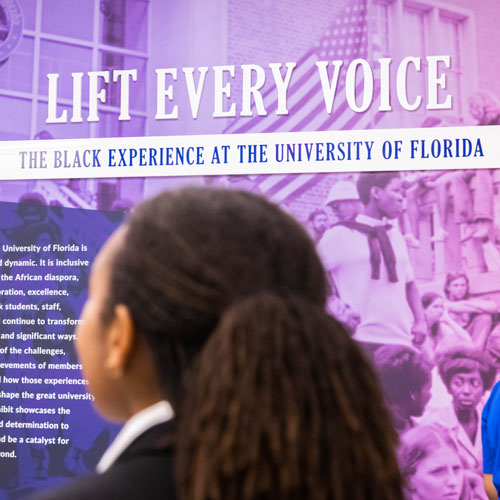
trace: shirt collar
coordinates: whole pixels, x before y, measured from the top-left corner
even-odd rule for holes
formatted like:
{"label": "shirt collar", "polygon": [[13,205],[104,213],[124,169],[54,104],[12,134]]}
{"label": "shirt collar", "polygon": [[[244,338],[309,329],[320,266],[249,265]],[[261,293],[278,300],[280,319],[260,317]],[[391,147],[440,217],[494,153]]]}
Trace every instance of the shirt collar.
{"label": "shirt collar", "polygon": [[128,420],[118,434],[111,445],[103,455],[96,467],[96,471],[101,474],[109,469],[115,462],[118,458],[133,441],[147,430],[157,425],[165,422],[173,418],[173,411],[171,405],[166,401],[161,401],[144,409],[137,413]]}
{"label": "shirt collar", "polygon": [[372,226],[379,226],[389,224],[391,224],[391,221],[384,217],[383,219],[377,219],[364,214],[360,214],[356,216],[355,220],[358,222],[366,224]]}

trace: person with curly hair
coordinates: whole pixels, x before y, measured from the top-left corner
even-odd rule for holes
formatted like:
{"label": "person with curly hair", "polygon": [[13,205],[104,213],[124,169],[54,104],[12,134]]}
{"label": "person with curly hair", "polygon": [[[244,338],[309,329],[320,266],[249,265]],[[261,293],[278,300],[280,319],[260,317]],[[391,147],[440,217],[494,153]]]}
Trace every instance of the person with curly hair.
{"label": "person with curly hair", "polygon": [[401,433],[415,426],[415,417],[421,417],[431,397],[431,385],[432,381],[431,366],[422,355],[413,349],[401,346],[386,345],[378,349],[375,353],[374,359],[376,370],[381,382],[386,400],[391,410],[395,429]]}
{"label": "person with curly hair", "polygon": [[431,424],[438,423],[444,426],[455,441],[462,462],[466,468],[480,477],[482,473],[481,426],[481,414],[484,394],[492,387],[496,371],[482,352],[470,347],[458,347],[443,353],[438,362],[439,373],[443,382],[452,398],[451,403],[443,408],[437,408],[425,415],[422,422]]}

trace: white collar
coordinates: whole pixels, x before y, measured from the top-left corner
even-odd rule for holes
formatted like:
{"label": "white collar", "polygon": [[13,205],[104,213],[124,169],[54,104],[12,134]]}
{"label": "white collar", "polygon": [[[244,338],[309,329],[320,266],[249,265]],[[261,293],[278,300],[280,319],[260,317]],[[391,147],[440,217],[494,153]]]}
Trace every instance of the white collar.
{"label": "white collar", "polygon": [[372,226],[378,226],[388,224],[394,225],[392,224],[395,224],[385,217],[381,219],[377,219],[367,215],[363,214],[358,214],[355,219],[356,221]]}
{"label": "white collar", "polygon": [[96,471],[101,474],[109,469],[128,446],[138,437],[153,426],[163,423],[173,418],[173,411],[171,405],[166,401],[161,401],[140,411],[131,417],[125,424],[116,437],[111,445],[102,456],[96,467]]}

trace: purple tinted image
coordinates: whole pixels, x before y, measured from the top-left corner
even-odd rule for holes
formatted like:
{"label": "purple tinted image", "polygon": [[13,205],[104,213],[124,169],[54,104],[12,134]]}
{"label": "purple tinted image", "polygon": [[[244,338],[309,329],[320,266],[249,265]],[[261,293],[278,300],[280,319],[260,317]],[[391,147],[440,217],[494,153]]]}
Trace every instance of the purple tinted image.
{"label": "purple tinted image", "polygon": [[[223,176],[155,179],[108,179],[104,180],[4,182],[0,187],[17,201],[17,220],[15,224],[2,215],[4,233],[12,240],[22,241],[23,224],[34,225],[41,237],[64,238],[82,226],[75,218],[61,230],[44,230],[41,218],[72,206],[91,208],[111,211],[106,216],[112,225],[104,227],[99,238],[104,239],[114,226],[142,200],[163,189],[174,189],[187,184],[207,185],[252,191],[267,197],[295,216],[312,233],[331,281],[330,312],[345,322],[372,358],[381,375],[396,426],[402,434],[422,424],[440,424],[456,444],[467,477],[478,480],[481,469],[481,447],[478,429],[480,413],[496,375],[499,357],[500,303],[497,274],[500,269],[499,169],[470,171],[416,172],[391,173],[386,187],[372,186],[380,174],[314,174]],[[371,227],[377,224],[373,212],[367,213],[373,192],[383,201],[384,218],[379,221],[393,249],[395,277],[390,275],[390,260],[384,257],[381,244],[376,274],[370,256]],[[468,399],[448,380],[442,360],[450,356],[457,358],[456,348],[461,348],[460,377],[468,377],[464,383],[478,385],[478,391]],[[474,433],[462,427],[454,411],[454,401],[462,401],[476,425]],[[412,309],[406,291],[409,283],[414,283],[423,323],[415,330],[418,317]],[[361,283],[363,288],[378,290],[376,294],[350,293]],[[313,224],[310,214],[320,215],[322,220]],[[350,239],[356,239],[355,245],[347,244]],[[360,188],[361,177],[366,187]],[[341,230],[342,238],[335,236]]]}
{"label": "purple tinted image", "polygon": [[[500,6],[497,0],[394,1],[378,0],[319,0],[312,5],[304,0],[279,0],[260,2],[231,0],[172,2],[157,0],[0,0],[0,141],[228,133],[258,133],[500,124],[498,49],[500,34],[496,27]],[[259,192],[292,214],[312,232],[332,284],[328,310],[343,321],[383,373],[405,373],[386,388],[388,403],[409,455],[413,446],[431,443],[425,458],[407,470],[419,498],[457,498],[474,492],[482,499],[479,416],[500,363],[500,197],[500,170],[490,169],[399,173],[382,186],[372,186],[384,203],[383,211],[366,213],[366,191],[358,192],[358,173],[257,175],[163,178],[0,181],[0,238],[5,245],[88,244],[91,260],[110,233],[139,202],[164,189],[174,189],[190,183]],[[91,470],[114,432],[95,416],[88,399],[77,404],[81,419],[51,415],[50,424],[70,423],[70,429],[59,436],[50,428],[44,437],[69,440],[66,444],[38,443],[16,447],[16,457],[0,457],[0,497],[23,498],[31,491]],[[99,104],[99,121],[89,123],[88,72],[137,68],[138,76],[130,91],[130,120],[119,121],[121,89],[117,81],[103,84],[107,102]],[[373,105],[359,114],[349,109],[344,82],[346,66],[355,58],[369,59],[375,69]],[[37,354],[36,348],[52,349],[59,363],[78,364],[72,346],[73,325],[59,325],[48,333],[60,339],[40,344],[35,337],[27,339],[34,353],[12,354],[25,363],[45,362],[47,354]],[[242,117],[242,64],[257,64],[265,68],[266,82],[261,90],[267,115]],[[426,110],[429,55],[450,55],[451,67],[445,71],[448,87],[438,91],[439,102],[449,93],[453,98],[451,110]],[[82,72],[82,123],[48,123],[48,73],[59,73],[57,113],[73,114],[73,72]],[[173,120],[156,120],[156,68],[180,68],[173,90],[180,117]],[[214,65],[235,65],[227,107],[234,102],[238,114],[233,118],[213,118]],[[65,283],[69,294],[60,311],[38,312],[34,319],[77,317],[85,299],[86,270],[80,270],[77,283]],[[315,63],[336,60],[344,61],[332,113],[327,113]],[[181,67],[209,66],[197,119],[193,118]],[[269,62],[297,62],[287,96],[288,115],[277,115],[278,99]],[[411,112],[402,108],[397,98],[395,80],[398,65],[405,56],[421,57],[421,71],[410,65],[406,96],[411,104],[421,95],[423,103]],[[459,380],[448,380],[443,362],[454,348],[463,348]],[[390,86],[384,88],[378,59],[392,57]],[[467,429],[456,419],[455,405],[462,405],[474,424]],[[429,467],[440,466],[450,485],[433,483]],[[3,297],[3,303],[44,306],[44,301]],[[384,91],[392,95],[390,112],[377,109]],[[12,369],[0,375],[21,379],[25,369]],[[0,347],[20,347],[20,341],[4,338]],[[34,438],[33,429],[19,429],[14,436]],[[456,386],[460,384],[477,390],[466,398]],[[365,97],[361,79],[355,95],[358,105]],[[35,333],[15,326],[0,333]],[[27,252],[14,259],[23,263],[34,257]],[[51,408],[49,400],[25,406]],[[0,442],[0,454],[13,449]],[[19,292],[30,289],[25,283],[18,283]],[[0,405],[13,405],[7,398],[0,398]],[[6,259],[10,251],[2,249],[0,259]],[[83,387],[73,393],[88,397]],[[19,264],[8,272],[23,272]],[[50,252],[37,258],[54,259]],[[20,315],[10,310],[12,320]]]}
{"label": "purple tinted image", "polygon": [[60,483],[72,477],[93,471],[97,462],[117,431],[117,427],[102,420],[94,411],[74,348],[75,330],[87,293],[90,263],[105,240],[123,218],[122,214],[45,205],[40,193],[30,192],[23,195],[18,203],[1,202],[0,247],[0,307],[2,311],[0,337],[0,407],[2,434],[0,441],[0,492],[11,498],[24,498],[36,490]]}
{"label": "purple tinted image", "polygon": [[[259,2],[215,1],[209,5],[193,0],[180,4],[167,5],[159,0],[90,0],[84,3],[77,0],[1,0],[0,5],[0,59],[0,111],[11,119],[0,124],[0,140],[31,139],[46,131],[45,137],[61,138],[129,136],[232,132],[262,132],[460,125],[480,123],[482,118],[469,110],[469,98],[480,89],[494,97],[500,92],[494,55],[498,34],[488,29],[490,20],[499,16],[500,6],[493,0],[480,2],[449,0],[446,5],[368,0],[318,1],[313,9],[303,0],[279,1],[263,5]],[[235,65],[235,77],[231,79],[231,95],[226,104],[235,103],[238,117],[242,104],[241,64],[257,64],[265,68],[266,80],[261,90],[267,116],[257,116],[253,101],[253,117],[213,118],[214,65]],[[99,103],[99,122],[87,122],[89,104],[88,71],[109,71],[136,68],[138,75],[130,90],[130,120],[119,121],[120,82],[104,83],[105,103]],[[349,108],[344,85],[346,66],[356,58],[368,59],[374,70],[374,93],[371,106],[366,112],[356,113]],[[82,123],[46,123],[48,112],[48,73],[59,73],[57,114],[73,115],[73,72],[82,72]],[[174,99],[180,109],[178,119],[156,120],[156,68],[179,68],[178,78],[173,87]],[[448,94],[452,96],[451,109],[426,112],[428,69],[427,56],[450,55],[450,68],[441,68],[447,79],[447,87],[438,89],[437,101],[442,102]],[[341,60],[343,64],[332,114],[327,113],[315,62]],[[269,62],[297,62],[287,95],[288,115],[276,115],[277,94]],[[181,67],[209,66],[198,116],[194,120]],[[422,57],[420,68],[409,65],[406,98],[410,106],[422,96],[422,104],[411,112],[402,108],[395,84],[397,68],[405,56]],[[387,83],[378,59],[392,57]],[[358,106],[364,100],[363,79],[358,79],[355,96]],[[381,98],[388,91],[391,97],[389,108],[379,112]],[[8,14],[11,3],[19,10],[22,22],[16,22]],[[477,37],[486,30],[489,36]]]}

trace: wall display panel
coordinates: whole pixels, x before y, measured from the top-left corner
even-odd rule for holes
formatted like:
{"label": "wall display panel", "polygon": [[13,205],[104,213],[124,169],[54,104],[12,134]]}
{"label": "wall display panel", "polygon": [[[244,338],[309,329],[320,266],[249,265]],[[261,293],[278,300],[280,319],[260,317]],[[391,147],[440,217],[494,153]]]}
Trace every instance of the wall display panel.
{"label": "wall display panel", "polygon": [[[495,381],[500,378],[500,159],[498,139],[500,112],[498,5],[497,0],[319,0],[312,5],[302,0],[276,0],[272,2],[127,0],[0,0],[0,381],[0,498],[19,499],[91,471],[120,428],[97,416],[74,348],[75,332],[86,297],[91,264],[102,245],[139,202],[163,190],[191,185],[241,189],[261,194],[281,206],[307,228],[315,242],[331,283],[328,311],[346,324],[374,362],[404,447],[427,439],[430,427],[439,427],[452,444],[430,456],[437,468],[454,463],[458,472],[454,492],[468,491],[483,499],[480,414]],[[366,213],[357,181],[364,172],[396,172],[389,183],[393,206],[387,231],[396,261],[391,266],[381,254],[377,279],[373,278]],[[453,496],[442,481],[433,494]]]}

